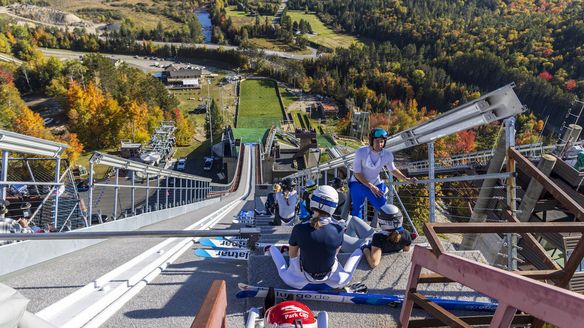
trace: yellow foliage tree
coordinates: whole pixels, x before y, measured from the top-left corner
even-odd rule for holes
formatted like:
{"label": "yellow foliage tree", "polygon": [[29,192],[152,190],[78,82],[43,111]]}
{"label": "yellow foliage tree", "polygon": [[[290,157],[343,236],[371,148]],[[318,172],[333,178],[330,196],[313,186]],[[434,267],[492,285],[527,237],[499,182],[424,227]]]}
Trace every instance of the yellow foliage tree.
{"label": "yellow foliage tree", "polygon": [[149,125],[148,108],[146,104],[132,100],[130,101],[128,110],[124,112],[123,126],[119,133],[119,139],[131,139],[135,142],[146,142],[149,138]]}

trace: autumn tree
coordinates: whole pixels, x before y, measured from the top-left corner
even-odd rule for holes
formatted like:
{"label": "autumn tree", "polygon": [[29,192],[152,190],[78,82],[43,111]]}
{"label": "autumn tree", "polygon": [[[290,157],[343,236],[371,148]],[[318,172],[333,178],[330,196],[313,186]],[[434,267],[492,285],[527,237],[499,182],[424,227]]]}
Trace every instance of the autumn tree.
{"label": "autumn tree", "polygon": [[75,81],[70,83],[67,95],[69,124],[72,131],[77,133],[81,141],[91,149],[101,149],[116,146],[119,140],[119,133],[121,127],[125,125],[123,112],[117,101],[108,94],[101,91],[94,83],[90,82],[85,90]]}
{"label": "autumn tree", "polygon": [[122,127],[119,131],[118,139],[130,139],[134,142],[142,143],[148,141],[150,133],[148,129],[149,115],[147,106],[143,103],[131,101],[127,109],[123,112]]}
{"label": "autumn tree", "polygon": [[176,130],[175,134],[176,140],[178,145],[185,146],[190,144],[194,136],[194,122],[193,122],[187,118],[185,118],[181,110],[176,108],[172,110],[168,113],[169,119],[174,121],[176,125]]}

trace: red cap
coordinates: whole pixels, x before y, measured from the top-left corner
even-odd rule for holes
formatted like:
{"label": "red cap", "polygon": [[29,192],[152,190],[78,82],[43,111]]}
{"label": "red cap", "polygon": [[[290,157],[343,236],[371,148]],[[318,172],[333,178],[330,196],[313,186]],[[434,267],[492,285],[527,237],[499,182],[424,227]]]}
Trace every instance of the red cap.
{"label": "red cap", "polygon": [[317,322],[309,308],[304,304],[297,301],[284,301],[268,309],[266,312],[264,320],[264,328],[317,328]]}

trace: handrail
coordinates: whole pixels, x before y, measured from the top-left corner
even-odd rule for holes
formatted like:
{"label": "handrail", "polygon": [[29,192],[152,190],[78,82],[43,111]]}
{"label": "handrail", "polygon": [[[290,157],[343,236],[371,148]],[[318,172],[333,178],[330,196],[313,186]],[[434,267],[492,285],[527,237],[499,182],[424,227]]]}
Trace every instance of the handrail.
{"label": "handrail", "polygon": [[[460,166],[466,166],[471,161],[486,162],[494,155],[495,151],[491,149],[492,150],[485,150],[464,154],[459,154],[447,157],[437,158],[435,160],[435,169],[454,168]],[[565,146],[565,144],[560,144],[544,146],[540,141],[538,143],[522,145],[515,147],[516,150],[523,154],[529,155],[530,151],[533,156],[540,156],[546,152],[560,147]],[[429,166],[429,162],[425,160],[420,161],[410,162],[403,166],[400,166],[400,169],[406,169],[411,172],[411,171],[427,169]]]}
{"label": "handrail", "polygon": [[[437,235],[441,233],[520,233],[522,234],[552,232],[558,233],[565,232],[569,232],[584,233],[584,225],[578,222],[570,223],[558,223],[511,222],[507,223],[438,223],[434,224],[426,223],[424,226],[424,231],[429,243],[432,248],[432,252],[438,257],[445,253],[445,249]],[[558,286],[563,287],[568,286],[570,280],[584,257],[584,237],[578,243],[573,252],[561,270],[555,270],[547,275],[541,275],[539,279],[548,279],[556,281]]]}
{"label": "handrail", "polygon": [[412,257],[412,267],[410,271],[406,293],[400,316],[401,327],[407,328],[411,322],[410,317],[414,303],[431,313],[444,323],[456,327],[470,327],[466,322],[426,298],[417,292],[420,275],[423,268],[436,272],[451,280],[459,283],[489,297],[497,299],[498,307],[490,323],[490,327],[509,327],[515,315],[518,310],[528,313],[539,319],[561,327],[578,327],[584,320],[584,296],[564,289],[541,282],[510,272],[470,260],[451,254],[444,253],[437,255],[427,248],[415,246]]}
{"label": "handrail", "polygon": [[226,287],[226,282],[223,280],[214,280],[208,291],[196,316],[190,328],[223,328],[227,326],[226,321],[227,302]]}

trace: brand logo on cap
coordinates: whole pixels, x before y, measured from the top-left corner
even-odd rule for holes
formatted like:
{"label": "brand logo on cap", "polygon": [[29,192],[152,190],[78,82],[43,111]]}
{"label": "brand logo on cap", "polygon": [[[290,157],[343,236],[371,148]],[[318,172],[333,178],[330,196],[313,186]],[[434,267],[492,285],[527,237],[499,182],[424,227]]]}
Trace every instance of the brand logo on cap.
{"label": "brand logo on cap", "polygon": [[303,309],[295,305],[290,305],[282,307],[283,314],[286,320],[287,319],[303,318],[307,318],[309,317],[309,313]]}

